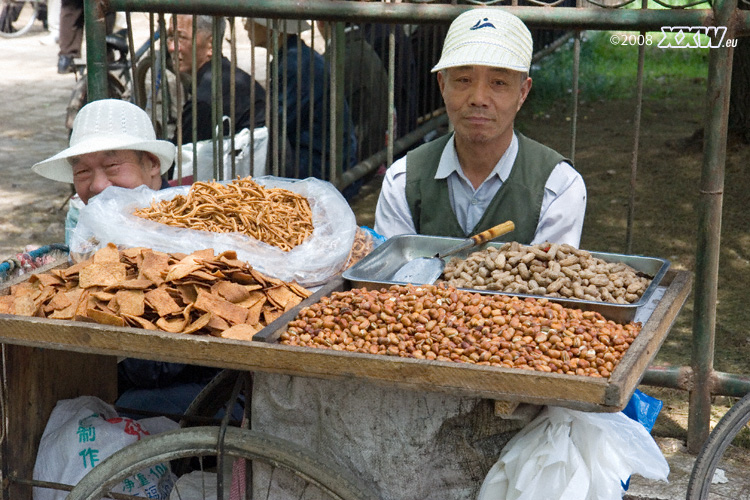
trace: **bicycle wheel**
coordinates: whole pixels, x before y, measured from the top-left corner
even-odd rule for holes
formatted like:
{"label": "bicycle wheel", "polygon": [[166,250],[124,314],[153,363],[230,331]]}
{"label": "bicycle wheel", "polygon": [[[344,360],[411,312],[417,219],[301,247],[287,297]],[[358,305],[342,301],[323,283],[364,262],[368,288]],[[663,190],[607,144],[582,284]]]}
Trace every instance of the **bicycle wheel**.
{"label": "bicycle wheel", "polygon": [[727,489],[726,482],[722,477],[730,480],[735,471],[744,475],[750,465],[740,454],[736,453],[740,440],[744,440],[745,448],[750,442],[750,429],[747,425],[750,421],[750,393],[732,407],[719,421],[704,444],[694,464],[688,486],[687,500],[701,500],[717,498],[735,498],[731,495],[737,491]]}
{"label": "bicycle wheel", "polygon": [[40,0],[0,0],[0,37],[6,37],[8,38],[21,36],[30,30],[38,16],[40,7],[44,3]]}
{"label": "bicycle wheel", "polygon": [[[293,443],[253,431],[229,427],[226,431],[222,455],[217,452],[221,427],[215,426],[185,428],[153,436],[122,449],[97,465],[75,486],[68,496],[67,500],[93,500],[103,498],[114,487],[131,476],[154,465],[177,459],[193,457],[196,472],[214,471],[225,480],[221,497],[214,488],[199,498],[208,498],[207,494],[221,498],[227,498],[223,492],[230,490],[229,471],[241,471],[242,464],[251,463],[252,493],[253,500],[290,498],[301,499],[321,499],[326,498],[342,500],[367,499],[378,498],[346,471],[341,470],[326,461],[314,457]],[[179,479],[172,494],[175,498],[182,498],[179,493],[180,483]]]}

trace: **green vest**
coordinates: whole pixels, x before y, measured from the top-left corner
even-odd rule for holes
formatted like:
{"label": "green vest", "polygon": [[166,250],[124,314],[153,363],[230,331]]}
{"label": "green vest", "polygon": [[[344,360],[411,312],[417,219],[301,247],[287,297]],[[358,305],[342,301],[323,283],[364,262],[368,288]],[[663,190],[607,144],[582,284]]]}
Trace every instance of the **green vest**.
{"label": "green vest", "polygon": [[490,228],[509,219],[515,223],[515,230],[496,240],[501,241],[517,241],[523,244],[529,244],[533,238],[539,220],[544,193],[544,187],[550,174],[560,161],[569,161],[553,150],[516,132],[518,139],[518,153],[510,174],[496,194],[476,226],[467,235],[462,229],[450,206],[447,179],[434,179],[443,150],[452,134],[448,134],[407,153],[406,184],[405,193],[417,234],[422,234],[453,237],[467,237]]}

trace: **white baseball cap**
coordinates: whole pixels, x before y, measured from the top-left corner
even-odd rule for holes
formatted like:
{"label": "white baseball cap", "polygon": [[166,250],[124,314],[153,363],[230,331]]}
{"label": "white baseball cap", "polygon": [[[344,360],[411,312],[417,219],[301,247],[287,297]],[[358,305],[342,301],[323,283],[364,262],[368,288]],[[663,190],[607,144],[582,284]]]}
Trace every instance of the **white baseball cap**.
{"label": "white baseball cap", "polygon": [[457,66],[478,65],[505,68],[522,72],[528,72],[531,64],[533,45],[531,33],[519,18],[499,8],[475,8],[462,13],[452,22],[446,35],[440,60],[433,68],[432,73],[443,69]]}
{"label": "white baseball cap", "polygon": [[168,171],[173,162],[175,154],[175,145],[165,140],[157,140],[152,123],[147,113],[135,104],[120,99],[101,99],[87,104],[78,112],[74,121],[68,148],[53,156],[32,166],[32,170],[38,174],[55,181],[73,183],[73,173],[69,158],[89,153],[113,150],[132,150],[149,152],[159,158],[161,174]]}
{"label": "white baseball cap", "polygon": [[269,27],[269,21],[273,21],[263,18],[252,18],[252,21],[263,26],[285,34],[298,34],[311,29],[311,24],[305,20],[285,19],[279,19],[277,23],[271,22]]}

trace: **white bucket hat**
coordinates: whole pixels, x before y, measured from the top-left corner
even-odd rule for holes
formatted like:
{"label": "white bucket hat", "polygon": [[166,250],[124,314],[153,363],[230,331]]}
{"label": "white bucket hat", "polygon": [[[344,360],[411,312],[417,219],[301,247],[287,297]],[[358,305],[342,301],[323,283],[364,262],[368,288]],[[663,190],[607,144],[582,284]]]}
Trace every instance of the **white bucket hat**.
{"label": "white bucket hat", "polygon": [[[268,20],[264,18],[252,18],[253,22],[278,32],[291,35],[295,34],[299,34],[312,28],[309,22],[303,20],[289,19],[279,19],[277,23],[275,23],[271,20]],[[271,22],[269,27],[269,21]]]}
{"label": "white bucket hat", "polygon": [[89,153],[113,150],[133,150],[150,152],[160,159],[160,173],[164,174],[171,167],[175,154],[175,146],[168,141],[157,140],[152,123],[147,113],[135,104],[117,99],[105,99],[94,101],[84,106],[76,115],[68,148],[53,156],[32,166],[32,170],[43,177],[62,182],[73,183],[73,174],[69,158]]}
{"label": "white bucket hat", "polygon": [[478,65],[504,68],[527,73],[530,67],[533,47],[531,33],[519,18],[498,8],[475,8],[462,13],[452,22],[446,35],[440,60],[433,68],[432,72],[456,66]]}

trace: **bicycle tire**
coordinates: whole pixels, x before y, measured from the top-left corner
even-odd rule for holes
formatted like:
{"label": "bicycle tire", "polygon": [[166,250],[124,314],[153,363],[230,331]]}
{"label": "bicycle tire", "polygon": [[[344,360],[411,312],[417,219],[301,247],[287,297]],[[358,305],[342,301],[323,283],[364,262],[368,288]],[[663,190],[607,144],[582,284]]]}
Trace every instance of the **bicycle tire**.
{"label": "bicycle tire", "polygon": [[[22,36],[29,31],[38,17],[41,0],[2,0],[0,3],[3,7],[0,11],[3,15],[3,24],[0,28],[0,37],[11,38]],[[12,9],[20,7],[17,14],[12,14]],[[11,21],[10,17],[16,18]]]}
{"label": "bicycle tire", "polygon": [[709,498],[709,492],[717,467],[724,456],[728,447],[739,433],[750,421],[750,393],[734,404],[731,408],[719,421],[704,444],[694,463],[688,485],[687,500],[705,500]]}
{"label": "bicycle tire", "polygon": [[[192,456],[209,456],[217,453],[217,444],[221,430],[218,426],[179,429],[149,437],[122,449],[97,465],[71,490],[67,500],[97,500],[106,496],[108,491],[121,481],[150,466]],[[351,475],[324,460],[314,457],[305,450],[293,443],[268,435],[249,430],[230,427],[226,429],[224,452],[231,457],[253,460],[291,473],[317,488],[317,492],[324,492],[337,500],[366,500],[378,498]]]}
{"label": "bicycle tire", "polygon": [[188,427],[192,418],[210,418],[217,414],[220,410],[226,408],[227,403],[231,396],[233,387],[241,373],[240,371],[226,369],[219,372],[199,393],[194,399],[185,411],[183,417],[179,423],[181,427]]}

